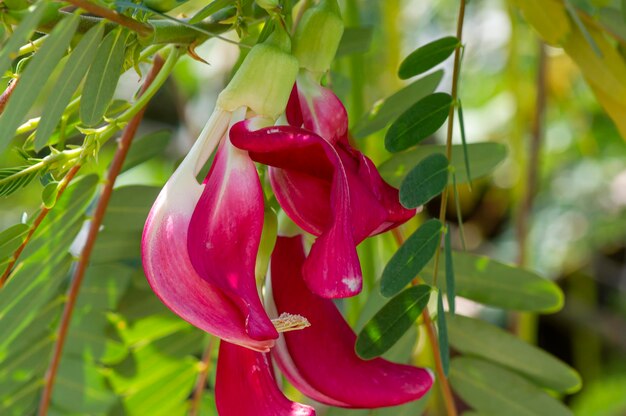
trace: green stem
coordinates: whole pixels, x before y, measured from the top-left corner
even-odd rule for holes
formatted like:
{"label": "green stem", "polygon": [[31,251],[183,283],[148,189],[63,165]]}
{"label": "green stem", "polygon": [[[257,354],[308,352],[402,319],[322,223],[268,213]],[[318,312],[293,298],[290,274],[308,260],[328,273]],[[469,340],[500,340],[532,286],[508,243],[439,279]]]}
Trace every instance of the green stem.
{"label": "green stem", "polygon": [[0,186],[17,178],[31,174],[55,163],[70,161],[79,158],[84,148],[80,147],[75,149],[49,155],[44,158],[40,161],[30,166],[25,169],[10,176],[0,179]]}
{"label": "green stem", "polygon": [[[16,136],[22,134],[28,133],[36,129],[40,123],[41,117],[36,117],[28,120],[19,127],[16,131]],[[142,51],[139,58],[139,61],[143,61],[156,53],[164,47],[163,45],[152,45]],[[78,96],[68,104],[63,114],[63,117],[67,117],[74,113],[74,112],[78,110],[80,104],[81,96]],[[128,66],[123,68],[123,72],[131,68]]]}
{"label": "green stem", "polygon": [[[453,73],[451,93],[453,103],[450,107],[448,117],[448,121],[446,143],[446,155],[449,161],[451,161],[452,155],[452,139],[454,123],[454,117],[458,94],[458,84],[461,60],[461,50],[463,26],[464,21],[466,0],[460,0],[460,4],[457,22],[456,36],[459,41],[459,45],[455,51]],[[446,212],[449,192],[446,188],[442,195],[439,217],[441,223],[445,227],[446,219]],[[433,285],[436,285],[439,267],[439,261],[441,250],[441,244],[439,244],[435,253],[433,276]],[[440,238],[444,238],[443,232]]]}
{"label": "green stem", "polygon": [[[148,20],[147,23],[152,29],[150,32],[139,37],[140,41],[143,45],[168,44],[180,44],[189,45],[193,43],[200,43],[211,37],[219,37],[219,35],[230,30],[233,26],[229,24],[222,24],[221,22],[226,16],[220,15],[218,20],[209,19],[192,25],[184,21],[180,21],[157,19]],[[100,17],[81,15],[78,28],[78,33],[84,33],[93,27],[104,22],[105,26],[105,33],[119,26]],[[63,18],[70,13],[58,10],[50,10],[50,15],[38,29],[39,32],[48,33]],[[18,21],[23,17],[21,12],[12,12],[11,17]]]}

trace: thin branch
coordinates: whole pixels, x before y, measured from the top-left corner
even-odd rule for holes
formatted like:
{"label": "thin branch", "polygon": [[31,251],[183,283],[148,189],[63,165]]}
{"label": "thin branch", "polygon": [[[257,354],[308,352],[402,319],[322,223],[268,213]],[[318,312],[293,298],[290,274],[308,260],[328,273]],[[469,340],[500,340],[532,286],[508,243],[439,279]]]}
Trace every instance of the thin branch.
{"label": "thin branch", "polygon": [[[458,84],[461,60],[462,36],[465,13],[465,0],[460,0],[460,4],[457,22],[456,36],[459,41],[459,45],[455,51],[451,94],[453,103],[450,108],[448,118],[446,145],[446,155],[449,161],[451,161],[452,155],[452,140],[454,121],[455,108],[458,94]],[[447,188],[442,195],[439,217],[441,223],[445,225],[445,221],[449,190]],[[441,244],[439,244],[435,253],[435,259],[433,275],[433,285],[436,285],[438,273],[438,267],[441,250]],[[441,238],[444,238],[442,233]]]}
{"label": "thin branch", "polygon": [[[450,108],[448,116],[448,120],[446,144],[446,155],[449,161],[451,161],[452,155],[452,140],[454,121],[455,108],[458,96],[458,85],[461,59],[461,55],[463,26],[465,15],[465,0],[460,0],[460,4],[457,22],[456,36],[459,41],[459,45],[455,51],[452,83],[451,94],[453,103]],[[423,314],[424,320],[426,324],[428,336],[435,359],[436,369],[437,374],[441,387],[443,397],[448,416],[457,416],[457,411],[452,393],[441,362],[441,357],[436,336],[427,308],[425,308]],[[449,190],[447,188],[443,193],[440,208],[439,218],[442,224],[445,225],[446,219],[446,212]],[[433,285],[436,285],[441,247],[441,240],[437,247],[435,254],[433,274]],[[441,239],[445,235],[441,233]]]}
{"label": "thin branch", "polygon": [[[74,308],[87,267],[110,199],[115,181],[121,170],[132,141],[145,112],[145,105],[132,119],[124,130],[113,160],[111,164],[103,190],[95,210],[89,229],[85,244],[76,268],[68,293],[57,335],[52,358],[45,377],[45,383],[38,414],[42,416],[47,415],[58,367],[62,357],[62,353]],[[164,62],[158,54],[154,60],[153,66],[142,87],[140,95],[149,87],[160,71]]]}
{"label": "thin branch", "polygon": [[190,416],[198,416],[199,414],[202,396],[204,392],[208,376],[211,369],[211,355],[216,342],[216,337],[211,336],[208,344],[203,354],[202,363],[202,367],[197,379],[190,408]]}
{"label": "thin branch", "polygon": [[149,25],[135,20],[119,13],[114,10],[108,8],[102,7],[87,0],[66,0],[67,2],[88,12],[101,17],[125,27],[136,32],[140,35],[147,36],[153,33],[154,29]]}
{"label": "thin branch", "polygon": [[424,308],[422,315],[427,332],[427,337],[429,341],[435,362],[435,370],[440,383],[441,391],[444,398],[444,402],[448,416],[457,416],[457,411],[453,395],[449,384],[444,372],[437,335],[435,331],[433,323],[427,308]]}
{"label": "thin branch", "polygon": [[[23,251],[32,238],[33,235],[52,208],[48,208],[42,204],[40,212],[32,224],[26,237],[20,246],[14,253],[11,260],[0,278],[0,289],[3,287],[9,276],[15,264]],[[55,201],[58,201],[69,184],[80,168],[80,164],[76,164],[70,169],[59,183],[56,199]]]}

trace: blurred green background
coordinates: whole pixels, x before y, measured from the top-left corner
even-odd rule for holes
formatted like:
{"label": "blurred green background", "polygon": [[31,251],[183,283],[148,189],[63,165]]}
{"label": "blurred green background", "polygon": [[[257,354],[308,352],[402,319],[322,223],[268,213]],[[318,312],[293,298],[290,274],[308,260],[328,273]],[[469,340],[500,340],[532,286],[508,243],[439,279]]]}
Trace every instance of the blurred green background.
{"label": "blurred green background", "polygon": [[[467,137],[470,142],[492,141],[507,145],[508,156],[491,177],[460,187],[459,200],[468,250],[515,264],[523,253],[525,266],[559,283],[566,295],[565,308],[554,315],[510,317],[501,311],[466,302],[461,304],[461,313],[480,314],[511,329],[575,367],[584,379],[583,390],[566,399],[577,415],[626,415],[626,143],[564,50],[544,45],[516,8],[504,0],[469,1],[464,33],[465,50],[460,85]],[[374,105],[406,84],[395,76],[401,60],[418,46],[454,32],[458,6],[456,1],[385,0],[341,1],[346,26],[361,28],[359,45],[368,47],[362,51],[339,55],[327,80],[346,105],[354,127]],[[141,224],[134,224],[135,229],[119,228],[127,244],[114,250],[100,246],[101,262],[121,261],[125,270],[115,274],[121,282],[110,299],[115,312],[107,312],[103,325],[109,326],[118,342],[144,352],[130,364],[110,350],[105,354],[114,369],[99,373],[118,391],[133,396],[130,372],[151,371],[150,354],[171,358],[171,367],[158,373],[163,381],[175,373],[182,384],[192,386],[197,373],[202,343],[211,342],[164,309],[148,289],[137,262]],[[214,39],[195,50],[208,64],[185,57],[179,62],[174,76],[150,104],[138,137],[158,133],[157,156],[121,174],[115,187],[134,186],[118,199],[136,198],[139,215],[144,215],[158,191],[195,139],[214,107],[215,98],[229,78],[239,54],[237,46]],[[20,221],[23,215],[33,215],[40,203],[42,184],[35,180],[25,190],[0,199],[0,231]],[[537,116],[537,72],[544,71],[546,107],[542,123],[537,163],[529,165],[533,127]],[[389,156],[383,148],[384,130],[354,142],[378,164]],[[130,70],[117,87],[117,98],[129,99],[138,86],[138,76]],[[109,143],[97,162],[86,168],[103,173],[114,151],[114,143]],[[365,301],[364,296],[345,305],[346,314],[354,324]],[[617,7],[618,1],[572,2],[592,14],[596,7]],[[518,229],[521,216],[527,215],[527,243],[520,247]],[[446,72],[438,90],[450,91],[451,59],[442,66]],[[11,150],[0,157],[0,166],[14,166],[20,158]],[[536,184],[532,206],[525,211],[523,200],[535,176]],[[434,199],[423,212],[435,217],[440,201]],[[458,223],[456,204],[449,204],[448,221]],[[626,42],[626,22],[621,22],[616,35]],[[176,15],[203,2],[195,0],[174,11]],[[212,414],[211,396],[206,394],[205,414]],[[444,127],[429,142],[443,143]],[[258,33],[259,27],[250,26],[250,40]],[[172,346],[173,336],[186,345]],[[457,228],[454,246],[461,247]],[[91,326],[88,309],[82,316]],[[182,392],[178,404],[187,397]],[[57,401],[57,412],[64,406]],[[461,143],[457,133],[453,142]]]}

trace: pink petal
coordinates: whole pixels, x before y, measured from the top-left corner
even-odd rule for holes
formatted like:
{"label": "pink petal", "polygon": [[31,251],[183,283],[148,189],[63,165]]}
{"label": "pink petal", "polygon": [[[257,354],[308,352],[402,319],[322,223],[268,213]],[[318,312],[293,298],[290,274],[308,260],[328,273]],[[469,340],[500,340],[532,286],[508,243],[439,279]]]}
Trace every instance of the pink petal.
{"label": "pink petal", "polygon": [[305,129],[312,131],[334,144],[338,142],[343,142],[347,143],[348,121],[347,113],[344,106],[335,94],[329,89],[322,87],[314,80],[305,74],[298,77],[297,82],[292,91],[286,113],[289,124],[298,127],[303,125]]}
{"label": "pink petal", "polygon": [[220,416],[242,416],[246,415],[265,416],[315,416],[315,411],[312,407],[290,401],[286,398],[278,387],[272,371],[269,355],[253,351],[222,341],[219,349],[215,389],[215,398],[218,412]]}
{"label": "pink petal", "polygon": [[258,294],[255,277],[255,263],[262,231],[264,212],[264,200],[263,193],[255,165],[246,152],[235,148],[226,137],[218,149],[212,166],[204,182],[204,189],[194,211],[189,227],[187,247],[192,264],[200,276],[208,282],[219,287],[239,309],[245,320],[247,332],[253,339],[264,340],[277,338],[278,334],[265,311]]}
{"label": "pink petal", "polygon": [[355,354],[354,348],[356,336],[332,301],[318,297],[308,291],[301,277],[300,270],[305,257],[301,236],[291,238],[279,237],[271,260],[271,294],[277,314],[287,312],[305,316],[312,326],[303,330],[283,333],[272,352],[282,372],[296,388],[314,400],[334,406],[361,408],[372,408],[402,404],[422,397],[432,387],[433,377],[429,370],[390,362],[380,358],[364,361]]}
{"label": "pink petal", "polygon": [[[249,120],[234,125],[230,131],[231,141],[235,146],[249,151],[251,157],[256,161],[292,172],[325,181],[330,184],[330,193],[326,187],[313,186],[307,187],[302,203],[307,197],[310,204],[317,204],[321,201],[329,201],[329,216],[325,224],[314,224],[319,232],[319,236],[313,245],[304,267],[304,277],[310,289],[321,296],[332,298],[353,296],[361,291],[362,279],[359,261],[357,256],[350,217],[350,195],[346,173],[339,157],[333,147],[321,137],[302,129],[286,126],[267,128],[251,131]],[[274,188],[278,199],[284,203],[283,207],[294,220],[305,229],[315,228],[297,221],[304,219],[295,205],[291,205],[288,201],[293,195],[282,193],[280,189]],[[313,179],[308,178],[308,184],[316,183]],[[271,180],[276,183],[276,177]],[[290,213],[290,206],[294,208]]]}
{"label": "pink petal", "polygon": [[193,266],[187,249],[188,231],[193,212],[205,186],[198,184],[195,177],[197,172],[204,163],[224,133],[228,125],[228,115],[216,114],[185,159],[163,188],[151,210],[144,229],[142,241],[142,260],[147,279],[157,296],[175,313],[193,325],[230,342],[260,351],[268,351],[274,344],[275,336],[263,339],[251,337],[246,330],[246,317],[235,303],[216,285],[202,278]]}
{"label": "pink petal", "polygon": [[[368,206],[376,207],[377,213],[373,209],[369,211],[370,219],[362,219],[365,223],[363,227],[359,229],[359,243],[364,238],[387,231],[400,225],[414,217],[418,209],[407,209],[400,204],[398,190],[384,181],[372,161],[365,155],[348,144],[338,143],[336,148],[347,171],[352,173],[350,184],[358,183],[366,189],[374,201],[370,201]],[[368,231],[367,235],[363,236],[363,231]],[[376,225],[374,229],[367,226]]]}
{"label": "pink petal", "polygon": [[[343,105],[338,98],[330,89],[324,88],[308,77],[301,75],[293,89],[288,106],[287,117],[290,124],[298,127],[302,125],[307,129],[313,131],[333,144],[341,159],[348,177],[353,213],[354,236],[357,243],[368,237],[388,230],[405,222],[415,215],[416,210],[408,210],[400,204],[397,190],[384,182],[372,161],[350,145],[347,139],[347,114]],[[300,211],[302,219],[293,221],[313,226],[306,230],[315,234],[314,230],[318,229],[317,225],[323,222],[326,211],[319,203],[312,205],[300,198],[295,188],[304,186],[299,179],[282,178],[274,182],[280,185],[282,194],[290,195],[291,212]],[[292,174],[283,172],[283,177]],[[369,207],[365,211],[360,207]]]}

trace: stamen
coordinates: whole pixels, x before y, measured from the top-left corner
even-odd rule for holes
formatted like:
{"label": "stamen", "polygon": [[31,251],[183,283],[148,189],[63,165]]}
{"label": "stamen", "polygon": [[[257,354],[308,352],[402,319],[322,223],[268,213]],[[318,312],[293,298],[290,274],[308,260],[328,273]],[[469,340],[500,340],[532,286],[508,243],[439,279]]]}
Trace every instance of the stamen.
{"label": "stamen", "polygon": [[271,320],[278,332],[285,332],[304,329],[311,325],[309,321],[303,316],[296,314],[291,314],[284,312],[277,318]]}

